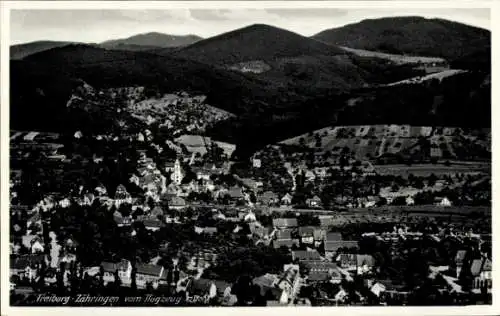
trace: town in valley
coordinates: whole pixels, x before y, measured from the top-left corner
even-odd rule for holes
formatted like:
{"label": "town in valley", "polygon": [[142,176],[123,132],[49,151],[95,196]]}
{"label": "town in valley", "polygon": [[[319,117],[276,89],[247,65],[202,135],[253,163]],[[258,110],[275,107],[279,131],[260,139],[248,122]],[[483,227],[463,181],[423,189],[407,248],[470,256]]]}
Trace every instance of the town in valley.
{"label": "town in valley", "polygon": [[[371,43],[360,43],[343,28],[326,30],[310,38],[270,26],[257,24],[211,38],[183,38],[182,46],[154,47],[124,40],[100,44],[66,43],[11,45],[10,214],[10,305],[15,306],[371,306],[474,305],[492,304],[491,143],[491,67],[480,55],[489,49],[489,31],[449,21],[401,16],[386,26],[392,17],[362,21],[355,30],[374,36]],[[413,34],[410,27],[435,27],[439,30],[450,28],[444,50],[424,35],[411,41],[422,47],[391,43],[393,33]],[[452,51],[456,32],[464,32],[457,41],[469,42]],[[161,33],[144,34],[159,41]],[[383,46],[372,41],[386,39]]]}

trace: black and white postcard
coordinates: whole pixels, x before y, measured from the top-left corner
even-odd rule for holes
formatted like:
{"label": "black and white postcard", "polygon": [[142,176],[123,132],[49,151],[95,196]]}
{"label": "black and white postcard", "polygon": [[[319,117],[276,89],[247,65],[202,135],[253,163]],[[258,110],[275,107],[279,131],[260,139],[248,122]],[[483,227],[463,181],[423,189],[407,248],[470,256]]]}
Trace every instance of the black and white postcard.
{"label": "black and white postcard", "polygon": [[331,313],[333,309],[364,314],[412,313],[422,315],[495,314],[493,236],[492,125],[492,48],[494,29],[492,3],[368,1],[362,2],[143,2],[4,1],[2,10],[2,315],[53,314],[53,310],[68,313],[128,313],[133,306],[136,313],[175,313],[182,307],[194,313],[269,312],[268,307],[294,307],[285,313]]}

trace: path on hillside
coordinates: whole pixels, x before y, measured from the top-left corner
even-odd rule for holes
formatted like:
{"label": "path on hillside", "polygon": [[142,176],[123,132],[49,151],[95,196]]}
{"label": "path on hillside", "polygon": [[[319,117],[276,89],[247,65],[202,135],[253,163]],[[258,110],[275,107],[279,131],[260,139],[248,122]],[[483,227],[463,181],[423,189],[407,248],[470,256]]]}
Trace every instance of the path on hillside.
{"label": "path on hillside", "polygon": [[437,73],[433,73],[428,75],[423,76],[419,76],[403,80],[400,81],[387,84],[386,86],[393,86],[403,84],[415,84],[421,83],[428,80],[435,79],[441,80],[447,77],[466,72],[465,70],[455,69],[448,69],[450,70],[445,70]]}

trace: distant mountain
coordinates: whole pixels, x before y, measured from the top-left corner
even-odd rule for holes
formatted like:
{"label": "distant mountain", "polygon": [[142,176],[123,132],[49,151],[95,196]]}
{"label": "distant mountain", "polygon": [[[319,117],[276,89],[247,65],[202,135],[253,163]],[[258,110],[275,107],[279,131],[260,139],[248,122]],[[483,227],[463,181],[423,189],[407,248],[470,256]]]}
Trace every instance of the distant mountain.
{"label": "distant mountain", "polygon": [[255,24],[203,40],[186,47],[175,50],[162,51],[158,50],[154,53],[185,59],[193,60],[237,72],[241,72],[290,90],[298,89],[302,91],[312,91],[318,89],[328,90],[335,89],[343,91],[366,84],[362,72],[357,66],[353,65],[348,53],[338,47],[320,42],[280,28],[261,24]]}
{"label": "distant mountain", "polygon": [[316,34],[311,38],[328,43],[358,49],[378,51],[387,53],[442,57],[451,61],[473,53],[476,51],[490,48],[490,31],[483,29],[441,19],[428,19],[421,17],[389,17],[391,18],[369,19],[356,23],[337,28],[329,29]]}
{"label": "distant mountain", "polygon": [[224,65],[256,60],[270,61],[281,58],[301,56],[322,55],[334,56],[335,55],[345,55],[345,52],[338,48],[297,34],[290,31],[267,25],[259,24],[255,24],[206,39],[174,52],[175,56],[198,61],[210,64]]}
{"label": "distant mountain", "polygon": [[36,41],[28,43],[15,45],[10,46],[10,59],[19,60],[24,58],[28,56],[39,52],[58,47],[65,46],[72,42],[60,41]]}
{"label": "distant mountain", "polygon": [[113,45],[105,45],[107,46],[99,45],[97,47],[114,50],[133,51],[143,51],[141,52],[151,51],[159,49],[164,49],[155,46],[137,45],[133,44],[129,44],[119,43],[121,44]]}
{"label": "distant mountain", "polygon": [[183,36],[177,35],[172,35],[155,32],[151,32],[149,33],[135,35],[127,38],[106,41],[100,44],[101,47],[113,49],[120,49],[143,47],[147,47],[151,48],[160,47],[164,48],[167,47],[181,47],[185,46],[190,45],[203,39],[199,36],[193,35],[187,35]]}

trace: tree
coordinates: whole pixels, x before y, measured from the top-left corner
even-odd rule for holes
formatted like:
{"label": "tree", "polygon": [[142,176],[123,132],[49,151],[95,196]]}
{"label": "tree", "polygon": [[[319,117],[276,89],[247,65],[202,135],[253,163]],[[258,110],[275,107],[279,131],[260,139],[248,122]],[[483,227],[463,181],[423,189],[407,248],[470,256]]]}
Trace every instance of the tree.
{"label": "tree", "polygon": [[237,298],[237,305],[239,306],[243,306],[247,305],[247,302],[251,300],[252,295],[251,286],[251,280],[249,276],[247,275],[243,275],[241,276],[240,276],[235,284],[232,288],[232,292]]}
{"label": "tree", "polygon": [[380,207],[381,206],[387,205],[387,199],[383,197],[382,196],[379,200],[378,202],[377,200],[376,206]]}
{"label": "tree", "polygon": [[396,192],[399,191],[400,188],[398,184],[396,183],[394,183],[391,187],[392,192]]}
{"label": "tree", "polygon": [[433,173],[432,172],[430,176],[429,176],[427,180],[428,180],[428,186],[434,186],[437,180],[437,178],[435,174]]}
{"label": "tree", "polygon": [[393,205],[400,206],[406,205],[406,200],[404,196],[399,196],[395,198],[394,199],[391,204]]}
{"label": "tree", "polygon": [[121,278],[120,278],[118,269],[117,268],[114,274],[115,285],[116,289],[118,289],[121,287],[122,281],[121,283]]}
{"label": "tree", "polygon": [[299,144],[301,147],[305,147],[305,141],[304,137],[300,137],[299,142]]}
{"label": "tree", "polygon": [[131,278],[131,287],[132,293],[135,293],[137,291],[136,274],[137,274],[136,272],[137,270],[135,266],[132,267]]}
{"label": "tree", "polygon": [[415,188],[420,189],[424,188],[424,184],[423,180],[419,177],[414,180],[414,184],[413,184]]}

